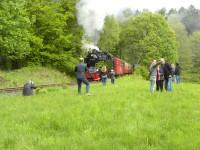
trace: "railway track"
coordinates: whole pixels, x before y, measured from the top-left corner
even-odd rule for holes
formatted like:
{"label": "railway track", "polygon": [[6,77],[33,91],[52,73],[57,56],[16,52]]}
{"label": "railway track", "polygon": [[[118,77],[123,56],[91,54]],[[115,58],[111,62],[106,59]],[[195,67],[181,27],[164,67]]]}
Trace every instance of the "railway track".
{"label": "railway track", "polygon": [[[75,83],[61,83],[59,84],[50,84],[38,85],[37,88],[42,88],[57,87],[68,87],[66,86],[72,87],[78,85]],[[2,88],[0,89],[0,93],[13,93],[22,92],[23,88],[24,87],[13,87],[9,88]],[[90,84],[98,84],[99,82],[94,81],[90,81]]]}
{"label": "railway track", "polygon": [[[74,83],[63,83],[59,84],[50,84],[38,85],[37,88],[41,88],[56,87],[60,87],[73,86],[77,84]],[[2,88],[0,89],[0,93],[14,93],[19,92],[23,90],[23,87],[13,87],[9,88]]]}

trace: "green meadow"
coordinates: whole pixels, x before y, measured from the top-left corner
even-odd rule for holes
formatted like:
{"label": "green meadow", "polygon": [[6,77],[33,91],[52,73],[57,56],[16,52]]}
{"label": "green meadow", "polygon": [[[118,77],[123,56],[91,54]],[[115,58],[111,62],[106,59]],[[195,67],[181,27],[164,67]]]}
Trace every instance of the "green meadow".
{"label": "green meadow", "polygon": [[200,150],[200,85],[196,84],[184,83],[173,86],[173,92],[169,93],[166,92],[150,94],[149,89],[149,83],[138,77],[133,76],[130,76],[117,79],[116,84],[111,85],[109,80],[105,88],[100,84],[90,84],[91,96],[84,95],[85,90],[85,86],[82,87],[82,95],[78,97],[76,87],[56,88],[43,89],[33,96],[29,97],[22,97],[20,93],[16,95],[12,95],[0,94],[0,149],[3,150]]}

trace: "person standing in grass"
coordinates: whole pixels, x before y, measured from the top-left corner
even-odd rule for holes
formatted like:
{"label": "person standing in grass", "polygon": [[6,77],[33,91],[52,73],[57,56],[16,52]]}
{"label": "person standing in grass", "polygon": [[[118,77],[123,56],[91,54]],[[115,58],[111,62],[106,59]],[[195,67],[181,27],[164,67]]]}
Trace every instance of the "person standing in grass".
{"label": "person standing in grass", "polygon": [[175,69],[175,73],[176,83],[179,84],[180,82],[180,71],[181,69],[178,63],[176,63]]}
{"label": "person standing in grass", "polygon": [[110,72],[111,83],[114,84],[115,82],[115,72],[112,68]]}
{"label": "person standing in grass", "polygon": [[158,64],[157,68],[157,72],[156,85],[156,89],[157,91],[161,91],[162,92],[163,91],[163,87],[164,77],[163,69],[160,64],[159,66]]}
{"label": "person standing in grass", "polygon": [[161,59],[162,65],[161,65],[163,68],[164,77],[165,85],[165,90],[168,91],[172,91],[172,70],[170,65],[162,58]]}
{"label": "person standing in grass", "polygon": [[176,82],[175,73],[175,65],[173,64],[171,64],[171,68],[172,76],[172,82]]}
{"label": "person standing in grass", "polygon": [[155,90],[156,85],[157,71],[157,66],[162,62],[158,62],[158,64],[156,60],[153,60],[149,68],[150,78],[150,91],[152,94]]}
{"label": "person standing in grass", "polygon": [[101,72],[101,78],[103,86],[105,86],[107,81],[107,69],[105,65],[103,67],[102,65]]}
{"label": "person standing in grass", "polygon": [[87,71],[87,67],[85,63],[84,65],[84,59],[82,58],[80,58],[80,63],[75,67],[75,71],[77,80],[78,88],[78,95],[82,94],[81,93],[81,91],[82,81],[86,86],[86,95],[89,95],[89,83],[85,76],[85,72]]}

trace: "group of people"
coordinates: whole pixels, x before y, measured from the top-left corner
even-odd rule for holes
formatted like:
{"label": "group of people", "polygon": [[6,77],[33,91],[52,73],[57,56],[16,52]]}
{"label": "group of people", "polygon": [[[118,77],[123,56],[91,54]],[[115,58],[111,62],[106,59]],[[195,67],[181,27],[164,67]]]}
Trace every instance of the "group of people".
{"label": "group of people", "polygon": [[150,92],[152,92],[152,94],[155,90],[163,92],[163,87],[165,87],[165,90],[169,92],[172,91],[172,83],[173,81],[178,84],[180,83],[180,67],[178,63],[176,63],[176,65],[171,64],[171,65],[168,63],[162,58],[161,57],[160,61],[153,60],[149,68],[150,84]]}
{"label": "group of people", "polygon": [[[162,57],[160,60],[160,61],[153,60],[149,68],[150,84],[150,92],[155,92],[155,90],[163,92],[163,87],[164,87],[166,91],[172,91],[172,83],[173,81],[178,84],[180,83],[180,67],[178,63],[175,65],[167,63]],[[87,67],[85,63],[84,65],[84,59],[82,58],[80,58],[80,62],[77,66],[76,64],[75,71],[77,80],[78,88],[78,93],[80,96],[81,92],[81,87],[83,82],[86,86],[86,95],[90,95],[89,92],[89,87],[90,89],[89,81],[86,79],[85,74],[86,70],[87,72]],[[115,73],[113,69],[110,70],[108,74],[108,72],[106,66],[102,66],[100,70],[99,69],[100,78],[101,76],[102,85],[105,86],[107,81],[108,75],[109,75],[111,79],[111,83],[114,84],[115,82]],[[38,88],[34,85],[33,81],[28,81],[24,86],[23,91],[23,95],[25,96],[32,95],[33,93],[33,89]]]}
{"label": "group of people", "polygon": [[[175,65],[167,63],[162,57],[160,60],[160,61],[153,60],[149,68],[150,82],[150,92],[155,92],[155,90],[162,92],[164,87],[165,89],[165,90],[169,92],[172,91],[172,83],[173,81],[178,84],[180,83],[180,67],[178,63]],[[81,94],[81,86],[83,82],[86,86],[86,95],[89,95],[89,83],[87,79],[85,77],[85,72],[87,71],[87,67],[85,63],[84,65],[84,59],[82,58],[80,58],[80,62],[75,68],[76,75],[77,79],[78,89],[78,94]],[[111,83],[114,84],[115,82],[115,73],[113,69],[108,73],[107,70],[106,66],[102,66],[100,70],[99,71],[101,79],[103,86],[105,86],[107,81],[108,75],[109,74],[111,79]]]}
{"label": "group of people", "polygon": [[104,66],[100,67],[99,72],[103,86],[105,86],[107,81],[108,76],[108,74],[111,80],[111,83],[114,84],[115,82],[115,73],[113,69],[111,69],[108,73],[107,68],[104,64]]}
{"label": "group of people", "polygon": [[[86,95],[90,95],[89,92],[89,86],[90,86],[88,81],[85,76],[85,72],[87,71],[87,67],[85,63],[84,65],[84,59],[82,58],[80,58],[80,63],[77,65],[76,66],[74,72],[75,70],[77,80],[78,88],[78,93],[80,96],[81,92],[81,87],[83,82],[86,86]],[[108,76],[108,72],[106,66],[102,66],[100,70],[99,71],[99,72],[103,86],[105,86],[107,81]],[[114,84],[115,82],[115,73],[113,69],[112,68],[109,74],[109,75],[111,79],[111,83]]]}

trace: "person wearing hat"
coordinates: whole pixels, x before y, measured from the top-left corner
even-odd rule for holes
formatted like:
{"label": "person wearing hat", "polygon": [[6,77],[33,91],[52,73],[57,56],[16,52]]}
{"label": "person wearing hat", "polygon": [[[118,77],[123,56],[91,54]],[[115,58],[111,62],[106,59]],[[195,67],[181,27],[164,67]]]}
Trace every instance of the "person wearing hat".
{"label": "person wearing hat", "polygon": [[179,84],[180,82],[180,75],[181,69],[179,65],[179,63],[176,63],[175,69],[175,73],[176,83]]}
{"label": "person wearing hat", "polygon": [[80,61],[80,62],[77,66],[76,64],[75,71],[77,80],[78,88],[78,92],[79,96],[81,93],[81,89],[82,81],[86,86],[86,94],[89,95],[89,83],[85,76],[85,72],[87,71],[87,67],[85,63],[84,65],[84,60],[81,56]]}

